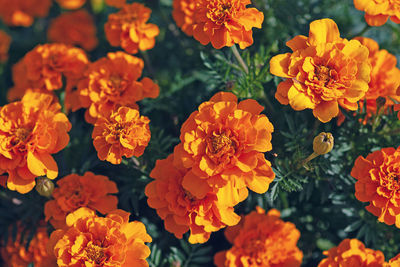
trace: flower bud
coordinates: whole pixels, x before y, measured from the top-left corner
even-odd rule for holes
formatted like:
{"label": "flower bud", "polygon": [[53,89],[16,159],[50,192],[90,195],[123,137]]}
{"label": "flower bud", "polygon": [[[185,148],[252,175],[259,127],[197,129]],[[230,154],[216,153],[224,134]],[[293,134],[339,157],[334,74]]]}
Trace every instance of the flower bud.
{"label": "flower bud", "polygon": [[332,150],[334,143],[334,139],[331,133],[328,133],[322,132],[314,138],[313,143],[313,149],[315,154],[320,155],[326,154],[330,152]]}
{"label": "flower bud", "polygon": [[39,195],[50,198],[52,195],[54,188],[54,183],[49,179],[45,177],[41,177],[37,179],[36,187],[35,188]]}

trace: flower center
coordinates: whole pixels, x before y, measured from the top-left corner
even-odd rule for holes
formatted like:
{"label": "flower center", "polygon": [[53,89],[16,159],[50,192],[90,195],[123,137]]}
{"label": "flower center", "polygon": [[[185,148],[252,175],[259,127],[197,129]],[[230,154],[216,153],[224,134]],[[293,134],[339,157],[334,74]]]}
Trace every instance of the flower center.
{"label": "flower center", "polygon": [[316,66],[315,70],[315,74],[317,77],[318,81],[322,82],[323,84],[327,84],[331,78],[330,71],[331,69],[325,66]]}
{"label": "flower center", "polygon": [[393,173],[389,173],[386,186],[389,190],[399,190],[400,188],[400,178],[399,174]]}
{"label": "flower center", "polygon": [[26,128],[19,128],[14,131],[14,138],[10,139],[12,140],[11,143],[14,147],[15,146],[19,144],[24,144],[25,142],[29,137],[31,133],[31,130]]}
{"label": "flower center", "polygon": [[111,83],[113,88],[119,88],[121,84],[122,80],[121,77],[115,75],[110,77],[110,81]]}
{"label": "flower center", "polygon": [[87,258],[97,264],[102,264],[105,260],[106,258],[104,252],[104,248],[100,247],[91,243],[85,248],[86,256]]}
{"label": "flower center", "polygon": [[232,140],[227,136],[223,133],[220,135],[213,136],[209,139],[211,139],[211,153],[216,154],[220,152],[222,150],[226,150],[230,148],[232,144]]}
{"label": "flower center", "polygon": [[210,1],[210,2],[207,7],[208,9],[207,15],[211,20],[217,24],[221,25],[227,21],[231,18],[238,8],[236,8],[235,1],[233,0],[213,0],[215,1]]}

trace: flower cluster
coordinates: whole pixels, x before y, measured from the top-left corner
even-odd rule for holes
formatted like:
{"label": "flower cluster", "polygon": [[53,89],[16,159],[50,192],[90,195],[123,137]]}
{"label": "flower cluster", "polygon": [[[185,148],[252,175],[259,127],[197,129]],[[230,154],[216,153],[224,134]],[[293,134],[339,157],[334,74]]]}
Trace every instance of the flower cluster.
{"label": "flower cluster", "polygon": [[297,244],[300,234],[293,223],[285,222],[280,219],[280,212],[274,209],[270,210],[266,215],[262,208],[257,207],[256,210],[243,217],[239,224],[232,227],[228,227],[225,231],[225,235],[228,240],[233,246],[229,250],[218,252],[214,258],[214,262],[217,267],[233,266],[237,267],[276,266],[285,266],[298,267],[301,265],[303,254],[297,246]]}
{"label": "flower cluster", "polygon": [[4,22],[6,24],[10,26],[19,26],[28,27],[32,25],[35,17],[45,17],[48,15],[52,0],[11,0],[13,1],[5,0],[0,0],[0,17]]}
{"label": "flower cluster", "polygon": [[58,177],[58,169],[57,164],[51,155],[60,151],[68,144],[69,140],[68,132],[72,127],[67,117],[60,111],[61,107],[52,95],[32,92],[28,92],[22,99],[22,100],[8,104],[0,108],[0,174],[8,172],[7,187],[11,190],[15,190],[21,193],[26,193],[33,189],[35,185],[35,178],[38,176],[46,176],[51,179]]}
{"label": "flower cluster", "polygon": [[357,181],[355,185],[355,195],[357,199],[363,202],[369,202],[369,206],[365,207],[368,211],[377,216],[379,221],[391,225],[395,224],[400,229],[400,159],[400,147],[396,149],[391,147],[375,151],[370,154],[365,158],[361,156],[358,157],[355,162],[351,174]]}
{"label": "flower cluster", "polygon": [[182,0],[174,0],[173,7],[174,6],[173,17],[177,24],[186,34],[191,35],[203,45],[211,43],[214,48],[219,49],[226,46],[230,47],[237,43],[243,49],[253,44],[252,27],[261,28],[264,18],[263,13],[254,8],[246,8],[247,5],[251,4],[251,0],[198,0],[194,1]]}
{"label": "flower cluster", "polygon": [[52,196],[55,199],[47,201],[44,208],[44,213],[46,217],[46,221],[50,221],[54,228],[65,228],[65,219],[67,214],[76,210],[81,207],[86,207],[104,214],[117,209],[118,200],[116,196],[109,194],[119,193],[115,183],[105,176],[100,175],[96,175],[90,172],[86,172],[83,176],[72,174],[66,176],[57,181],[58,187],[54,189]]}
{"label": "flower cluster", "polygon": [[292,49],[293,53],[281,54],[273,57],[270,62],[270,70],[273,74],[287,79],[279,84],[275,96],[280,103],[285,105],[289,104],[295,110],[312,109],[314,116],[324,123],[339,115],[339,105],[349,110],[358,110],[357,102],[363,98],[369,87],[371,68],[368,58],[368,48],[355,39],[350,41],[341,38],[336,23],[329,19],[315,20],[310,25],[309,37],[299,35],[285,44]]}
{"label": "flower cluster", "polygon": [[388,266],[385,263],[385,259],[383,253],[380,251],[373,250],[365,247],[365,245],[360,241],[356,239],[345,239],[336,247],[334,247],[327,251],[325,251],[322,253],[328,257],[324,259],[319,263],[318,267],[348,266],[368,267],[377,266],[381,267]]}
{"label": "flower cluster", "polygon": [[70,45],[77,45],[83,48],[88,51],[92,50],[97,46],[98,42],[96,35],[96,29],[93,17],[87,11],[83,10],[74,11],[62,14],[56,18],[50,23],[47,34],[50,41],[55,42],[62,43]]}
{"label": "flower cluster", "polygon": [[38,227],[35,234],[27,247],[27,242],[25,239],[21,244],[21,234],[23,230],[21,224],[17,222],[17,234],[14,239],[12,236],[12,230],[10,227],[10,236],[7,243],[4,247],[0,247],[0,254],[3,261],[4,259],[4,267],[24,267],[29,266],[32,262],[35,267],[55,267],[57,266],[56,262],[52,256],[47,253],[46,249],[49,239],[46,228],[42,226]]}
{"label": "flower cluster", "polygon": [[273,127],[265,115],[259,115],[263,109],[255,100],[247,100],[237,103],[237,98],[231,93],[219,92],[208,101],[200,105],[199,110],[192,113],[181,129],[181,144],[175,147],[174,154],[162,161],[158,161],[151,174],[152,178],[156,179],[145,188],[149,206],[153,207],[164,221],[166,229],[174,233],[176,237],[181,238],[183,233],[190,230],[189,243],[202,243],[208,240],[210,233],[218,230],[228,225],[236,225],[240,218],[234,213],[233,206],[247,198],[248,192],[247,187],[258,193],[266,192],[275,175],[262,152],[266,152],[272,148],[270,141]]}
{"label": "flower cluster", "polygon": [[354,5],[356,9],[360,10],[365,12],[365,19],[367,23],[371,26],[380,26],[386,23],[389,17],[392,21],[396,23],[400,23],[400,6],[397,1],[387,0],[354,0]]}
{"label": "flower cluster", "polygon": [[121,10],[115,14],[110,14],[107,22],[104,26],[107,39],[112,46],[120,46],[127,52],[133,54],[138,53],[139,50],[142,51],[148,50],[153,48],[155,44],[155,38],[159,33],[159,28],[154,24],[146,23],[150,17],[151,10],[140,3],[124,4]]}
{"label": "flower cluster", "polygon": [[105,217],[100,217],[96,216],[95,212],[87,208],[80,208],[66,217],[66,228],[57,230],[51,234],[48,249],[48,254],[54,254],[57,259],[57,263],[59,267],[75,266],[92,266],[125,267],[137,266],[138,267],[149,267],[146,259],[150,254],[150,249],[143,243],[152,241],[152,238],[147,234],[144,224],[137,221],[129,222],[129,213],[122,210],[116,210],[111,212]]}

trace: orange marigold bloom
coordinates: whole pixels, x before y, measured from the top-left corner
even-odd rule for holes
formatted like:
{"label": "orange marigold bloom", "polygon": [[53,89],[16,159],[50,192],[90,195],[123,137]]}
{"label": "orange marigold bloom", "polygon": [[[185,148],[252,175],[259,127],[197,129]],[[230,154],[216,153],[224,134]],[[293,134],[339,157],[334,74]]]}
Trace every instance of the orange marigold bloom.
{"label": "orange marigold bloom", "polygon": [[52,1],[50,0],[0,0],[0,17],[3,19],[4,23],[10,26],[19,26],[28,27],[32,25],[35,17],[45,17],[48,15],[49,11]]}
{"label": "orange marigold bloom", "polygon": [[[202,179],[196,176],[190,169],[178,168],[173,165],[174,155],[172,154],[167,158],[162,160],[158,160],[155,167],[149,175],[156,180],[148,184],[145,189],[145,193],[148,198],[147,201],[150,207],[156,209],[157,213],[164,221],[165,229],[173,234],[178,238],[182,238],[183,234],[190,230],[189,243],[205,243],[209,238],[211,233],[219,230],[227,225],[234,225],[238,223],[241,218],[234,211],[233,206],[228,206],[224,200],[225,196],[213,189]],[[238,194],[240,199],[243,200],[247,197],[247,191],[238,190],[230,194]]]}
{"label": "orange marigold bloom", "polygon": [[380,26],[386,23],[389,17],[392,21],[396,23],[400,23],[400,5],[397,1],[389,0],[354,0],[354,4],[356,9],[360,10],[365,12],[365,19],[368,25],[373,26]]}
{"label": "orange marigold bloom", "polygon": [[345,239],[336,247],[334,247],[327,251],[322,252],[328,257],[324,259],[319,263],[318,267],[327,267],[346,266],[369,267],[381,267],[385,266],[385,261],[383,253],[380,251],[376,251],[372,249],[366,248],[364,244],[360,241],[356,239]]}
{"label": "orange marigold bloom", "polygon": [[21,233],[23,229],[19,225],[17,235],[13,241],[12,229],[10,227],[10,233],[6,247],[0,247],[1,257],[4,262],[4,267],[27,267],[31,263],[33,263],[35,267],[55,267],[57,266],[56,262],[52,256],[48,254],[46,250],[46,246],[49,240],[46,227],[39,227],[36,232],[29,244],[28,250],[26,247],[26,240],[21,244]]}
{"label": "orange marigold bloom", "polygon": [[279,84],[275,96],[280,103],[285,105],[290,104],[292,108],[296,110],[313,109],[313,114],[322,122],[328,122],[339,113],[339,105],[350,110],[358,110],[357,101],[363,98],[369,87],[371,66],[368,61],[369,49],[356,40],[349,41],[341,38],[336,23],[330,19],[315,20],[310,25],[309,37],[299,35],[285,44],[292,49],[293,53],[281,54],[273,57],[270,62],[270,71],[274,75],[286,78],[287,79]]}
{"label": "orange marigold bloom", "polygon": [[400,254],[397,255],[388,262],[388,266],[386,267],[400,267]]}
{"label": "orange marigold bloom", "polygon": [[196,4],[195,15],[195,20],[193,26],[193,34],[194,38],[204,45],[211,43],[214,48],[219,49],[226,46],[230,47],[237,43],[243,49],[253,44],[252,31],[252,27],[260,28],[264,19],[263,13],[254,8],[246,8],[247,5],[251,4],[251,0],[198,0]]}
{"label": "orange marigold bloom", "polygon": [[192,0],[174,0],[173,3],[173,10],[172,15],[178,27],[182,29],[182,31],[188,35],[188,36],[192,36],[193,34],[193,26],[195,17],[195,13],[196,1]]}
{"label": "orange marigold bloom", "polygon": [[76,210],[81,207],[86,207],[104,214],[117,209],[118,197],[109,194],[119,193],[116,184],[107,177],[100,175],[96,175],[91,172],[86,172],[83,176],[72,174],[66,176],[57,181],[58,187],[54,189],[52,196],[55,199],[47,201],[44,208],[46,219],[56,228],[65,228],[65,219],[67,214]]}
{"label": "orange marigold bloom", "polygon": [[154,98],[158,96],[159,92],[159,87],[150,79],[146,77],[140,81],[136,81],[140,78],[144,64],[141,59],[122,52],[108,53],[106,57],[98,60],[90,65],[84,76],[85,78],[78,84],[79,92],[79,97],[83,107],[88,108],[85,114],[86,120],[90,123],[94,123],[98,117],[105,116],[110,116],[111,112],[120,106],[137,107],[136,102],[148,97]]}
{"label": "orange marigold bloom", "polygon": [[357,199],[363,202],[369,202],[369,206],[365,207],[368,211],[377,216],[379,221],[391,225],[395,224],[400,229],[400,147],[398,148],[384,148],[378,151],[374,151],[365,158],[360,155],[356,160],[350,175],[357,179],[355,186],[355,195]]}
{"label": "orange marigold bloom", "polygon": [[105,0],[105,3],[110,6],[116,7],[117,8],[121,8],[126,4],[126,0]]}
{"label": "orange marigold bloom", "polygon": [[86,0],[56,0],[56,1],[62,8],[69,9],[77,9],[83,6],[86,2]]}
{"label": "orange marigold bloom", "polygon": [[226,251],[222,251],[217,253],[214,258],[214,262],[217,267],[236,267],[277,266],[284,266],[297,267],[301,265],[303,254],[297,246],[297,242],[300,236],[300,232],[296,228],[294,224],[290,222],[285,222],[280,219],[280,212],[272,208],[266,215],[262,208],[257,207],[256,210],[243,217],[239,224],[232,227],[228,227],[225,231],[225,235],[229,242],[233,244],[232,248]]}
{"label": "orange marigold bloom", "polygon": [[8,172],[7,187],[11,190],[15,190],[21,193],[26,193],[33,189],[35,185],[35,177],[44,176],[54,180],[58,175],[58,169],[57,164],[51,155],[60,151],[69,143],[69,136],[67,132],[71,129],[71,125],[66,116],[60,111],[61,107],[51,95],[31,92],[25,95],[21,101],[11,103],[0,108],[0,174]]}
{"label": "orange marigold bloom", "polygon": [[107,39],[112,46],[121,46],[126,52],[134,54],[138,52],[138,50],[145,51],[153,48],[155,44],[155,38],[159,33],[159,28],[154,24],[146,23],[150,17],[151,11],[152,10],[139,3],[133,3],[131,4],[125,4],[119,12],[109,15],[108,20],[104,26]]}
{"label": "orange marigold bloom", "polygon": [[11,41],[11,37],[5,32],[1,30],[0,31],[0,64],[6,62],[8,58],[8,52],[10,45]]}
{"label": "orange marigold bloom", "polygon": [[152,241],[152,238],[146,233],[146,229],[143,223],[137,221],[129,222],[129,218],[130,214],[122,210],[116,210],[109,213],[105,218],[96,216],[95,212],[87,208],[81,208],[66,216],[67,228],[54,231],[51,235],[49,244],[47,246],[49,253],[54,253],[57,259],[58,267],[84,266],[127,267],[149,267],[146,259],[150,254],[150,249],[143,243]]}
{"label": "orange marigold bloom", "polygon": [[181,142],[174,150],[174,161],[177,166],[182,165],[186,168],[192,168],[193,173],[206,180],[213,187],[222,187],[230,180],[238,189],[247,187],[258,193],[265,193],[275,176],[270,166],[270,162],[266,160],[263,153],[272,149],[271,142],[273,126],[265,115],[259,115],[264,108],[254,100],[248,99],[237,103],[237,98],[233,93],[221,92],[213,96],[209,101],[202,103],[197,111],[193,112],[182,126],[180,138]]}
{"label": "orange marigold bloom", "polygon": [[47,35],[49,40],[53,42],[57,42],[72,45],[77,45],[88,51],[92,50],[97,46],[98,42],[96,35],[96,28],[93,17],[85,10],[81,10],[77,11],[71,12],[61,14],[61,15],[53,20],[50,24]]}
{"label": "orange marigold bloom", "polygon": [[122,156],[129,158],[134,156],[138,157],[142,155],[150,140],[151,135],[149,125],[150,120],[146,117],[140,115],[138,110],[125,107],[121,107],[117,110],[112,112],[111,117],[102,117],[98,118],[94,126],[92,136],[93,140],[93,144],[98,154],[100,160],[106,160],[114,164],[120,164],[122,160]]}

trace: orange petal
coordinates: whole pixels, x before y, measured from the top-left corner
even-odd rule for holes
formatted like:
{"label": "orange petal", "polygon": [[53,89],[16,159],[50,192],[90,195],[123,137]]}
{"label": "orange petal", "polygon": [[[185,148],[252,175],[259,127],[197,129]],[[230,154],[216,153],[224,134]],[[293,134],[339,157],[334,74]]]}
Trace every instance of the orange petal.
{"label": "orange petal", "polygon": [[29,151],[27,155],[27,165],[30,171],[34,174],[38,176],[42,176],[46,175],[48,178],[53,179],[57,177],[58,175],[58,168],[57,164],[51,155],[47,154],[40,154]]}
{"label": "orange petal", "polygon": [[286,78],[290,78],[291,76],[288,75],[288,69],[290,61],[291,53],[288,53],[284,54],[280,54],[275,56],[271,58],[270,63],[270,71],[273,75]]}
{"label": "orange petal", "polygon": [[340,40],[340,34],[338,28],[336,24],[333,20],[329,19],[322,19],[320,20],[316,20],[312,22],[311,22],[310,26],[309,37],[309,43],[315,45],[321,43],[331,43],[336,42]]}
{"label": "orange petal", "polygon": [[314,116],[318,118],[321,122],[325,123],[330,121],[332,118],[337,116],[339,112],[338,104],[337,101],[331,101],[327,102],[322,102],[315,107],[313,111]]}

